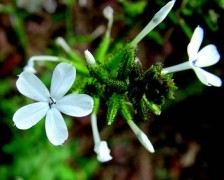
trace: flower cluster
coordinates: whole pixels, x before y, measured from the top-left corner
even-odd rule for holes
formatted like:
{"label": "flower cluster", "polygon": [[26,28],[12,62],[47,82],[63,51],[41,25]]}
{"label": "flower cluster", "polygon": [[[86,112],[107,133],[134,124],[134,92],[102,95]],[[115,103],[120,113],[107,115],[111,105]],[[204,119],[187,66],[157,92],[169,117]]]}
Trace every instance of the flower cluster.
{"label": "flower cluster", "polygon": [[[154,148],[147,136],[135,123],[135,119],[148,120],[150,114],[160,115],[162,105],[169,99],[174,99],[174,93],[177,88],[172,77],[173,73],[179,71],[192,68],[201,82],[206,85],[219,87],[222,83],[220,78],[200,68],[215,64],[219,61],[220,56],[216,46],[211,44],[206,46],[199,51],[203,38],[203,30],[199,25],[195,30],[187,48],[187,52],[189,57],[189,61],[172,67],[163,68],[161,63],[156,63],[146,70],[144,70],[136,59],[136,48],[138,43],[167,16],[176,1],[171,0],[155,14],[151,21],[147,25],[131,42],[124,45],[110,54],[106,56],[107,51],[109,47],[111,29],[113,21],[113,9],[110,7],[106,7],[103,13],[108,20],[108,25],[105,36],[93,56],[88,50],[83,51],[87,64],[87,66],[82,59],[75,54],[62,38],[58,38],[57,42],[65,51],[69,56],[75,59],[75,62],[65,58],[50,56],[36,56],[31,58],[24,70],[19,76],[16,85],[20,93],[36,101],[35,103],[23,107],[16,111],[13,117],[14,124],[20,129],[28,129],[34,125],[46,115],[45,127],[47,136],[51,143],[55,145],[61,145],[68,137],[68,131],[61,113],[75,117],[80,117],[90,115],[94,144],[94,149],[100,162],[105,162],[111,160],[110,150],[106,141],[101,140],[97,125],[97,115],[101,107],[101,101],[106,107],[106,120],[108,125],[115,123],[118,116],[122,117],[133,131],[141,144],[150,152],[155,152]],[[61,62],[56,67],[53,73],[50,92],[34,73],[35,73],[34,62],[42,60],[57,62]],[[76,75],[76,70],[82,77],[82,84],[78,89],[84,94],[78,94],[73,92],[69,95],[65,95],[73,85]]]}

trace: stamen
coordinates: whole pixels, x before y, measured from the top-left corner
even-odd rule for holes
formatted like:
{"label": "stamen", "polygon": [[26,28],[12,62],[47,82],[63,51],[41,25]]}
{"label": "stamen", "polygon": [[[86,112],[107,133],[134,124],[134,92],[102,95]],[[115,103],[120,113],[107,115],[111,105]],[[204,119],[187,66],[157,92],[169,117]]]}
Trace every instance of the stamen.
{"label": "stamen", "polygon": [[49,106],[51,110],[52,105],[57,103],[56,102],[52,97],[49,97],[51,101],[50,103],[49,101]]}
{"label": "stamen", "polygon": [[196,61],[198,60],[193,60],[192,63],[195,67],[196,65]]}

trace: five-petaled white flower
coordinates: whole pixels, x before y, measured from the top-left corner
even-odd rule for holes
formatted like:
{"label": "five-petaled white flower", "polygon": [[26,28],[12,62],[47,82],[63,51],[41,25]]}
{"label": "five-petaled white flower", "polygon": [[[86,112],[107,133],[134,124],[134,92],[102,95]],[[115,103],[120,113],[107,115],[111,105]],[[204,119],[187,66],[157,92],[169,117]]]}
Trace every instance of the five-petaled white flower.
{"label": "five-petaled white flower", "polygon": [[220,55],[215,45],[211,44],[208,45],[203,48],[199,51],[203,38],[204,34],[203,30],[199,25],[195,30],[189,44],[188,45],[187,50],[189,58],[189,61],[170,67],[164,68],[161,73],[168,73],[180,71],[192,68],[201,82],[206,85],[209,86],[214,86],[219,87],[223,84],[220,78],[202,69],[201,67],[205,67],[210,66],[215,64],[219,61],[220,57]]}
{"label": "five-petaled white flower", "polygon": [[16,111],[13,117],[13,120],[18,129],[29,129],[37,123],[46,115],[45,127],[47,136],[51,143],[55,145],[59,145],[63,144],[68,137],[68,132],[67,127],[62,116],[61,112],[68,115],[76,117],[81,117],[86,116],[92,112],[94,102],[92,98],[88,95],[84,94],[78,94],[74,93],[64,96],[68,91],[71,87],[75,80],[76,76],[76,72],[75,68],[71,65],[67,63],[59,63],[56,67],[53,73],[51,82],[50,93],[41,80],[32,73],[27,71],[22,72],[17,80],[16,85],[20,93],[38,102],[33,103],[25,106]]}

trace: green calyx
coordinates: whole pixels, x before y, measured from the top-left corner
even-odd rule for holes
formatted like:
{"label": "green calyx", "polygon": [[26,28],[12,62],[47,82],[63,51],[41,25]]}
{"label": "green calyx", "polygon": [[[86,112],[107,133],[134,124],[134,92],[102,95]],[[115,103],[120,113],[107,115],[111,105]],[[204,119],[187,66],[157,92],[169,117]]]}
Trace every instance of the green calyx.
{"label": "green calyx", "polygon": [[114,92],[110,98],[109,98],[107,106],[108,106],[107,117],[106,117],[108,125],[110,125],[114,122],[115,118],[116,118],[121,106],[121,98],[123,98],[119,95],[115,93]]}
{"label": "green calyx", "polygon": [[135,61],[135,49],[132,45],[128,44],[127,45],[116,51],[108,56],[103,60],[99,61],[94,65],[89,65],[87,66],[89,73],[93,80],[87,84],[86,89],[92,89],[93,91],[88,93],[95,95],[93,96],[103,99],[105,104],[107,105],[107,122],[109,125],[113,123],[116,118],[120,113],[125,120],[132,119],[135,115],[140,116],[144,120],[148,120],[151,114],[160,115],[161,111],[161,106],[165,103],[166,99],[174,99],[174,93],[177,88],[172,78],[172,74],[161,74],[162,67],[162,63],[156,63],[150,67],[144,72],[139,63]]}

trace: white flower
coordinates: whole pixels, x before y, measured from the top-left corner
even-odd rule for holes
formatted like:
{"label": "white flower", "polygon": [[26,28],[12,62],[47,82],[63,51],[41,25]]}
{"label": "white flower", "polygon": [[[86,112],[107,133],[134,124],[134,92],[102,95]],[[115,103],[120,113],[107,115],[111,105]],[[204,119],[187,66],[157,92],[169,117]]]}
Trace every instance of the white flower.
{"label": "white flower", "polygon": [[215,64],[219,61],[220,57],[220,55],[215,45],[211,44],[208,45],[203,48],[199,51],[200,46],[202,42],[204,33],[202,28],[198,26],[195,30],[189,44],[188,45],[187,50],[189,58],[189,61],[170,67],[164,68],[162,71],[163,74],[180,71],[192,68],[201,82],[206,85],[209,86],[213,85],[214,86],[219,87],[223,84],[220,78],[202,69],[201,67],[205,67],[210,66]]}
{"label": "white flower", "polygon": [[94,151],[96,152],[98,161],[102,162],[106,162],[111,160],[112,158],[112,156],[110,154],[110,149],[109,149],[106,141],[101,141],[97,125],[97,118],[95,113],[92,113],[91,116],[91,123],[93,135],[94,143],[95,144],[94,147]]}
{"label": "white flower", "polygon": [[22,129],[28,129],[36,124],[46,115],[45,127],[47,136],[51,143],[55,145],[59,145],[63,144],[68,137],[68,131],[66,125],[62,116],[61,112],[68,115],[76,117],[80,117],[85,116],[91,113],[93,108],[93,99],[89,95],[83,94],[76,94],[74,93],[64,96],[68,91],[71,87],[74,82],[76,76],[76,72],[75,68],[71,65],[66,63],[59,63],[56,67],[53,73],[51,82],[50,93],[45,85],[41,82],[39,78],[32,73],[27,71],[22,72],[17,80],[16,85],[20,93],[38,102],[33,103],[25,106],[16,111],[13,117],[13,120],[17,128]]}

